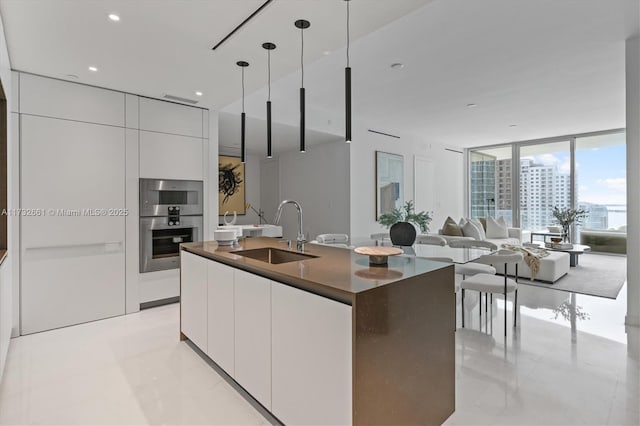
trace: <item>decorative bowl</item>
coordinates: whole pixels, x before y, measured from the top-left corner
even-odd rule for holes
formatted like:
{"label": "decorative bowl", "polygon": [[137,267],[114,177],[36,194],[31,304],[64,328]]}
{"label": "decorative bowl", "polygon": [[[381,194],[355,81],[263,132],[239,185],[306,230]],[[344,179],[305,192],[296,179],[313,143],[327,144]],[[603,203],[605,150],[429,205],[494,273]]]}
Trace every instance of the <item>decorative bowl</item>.
{"label": "decorative bowl", "polygon": [[558,237],[551,237],[550,239],[553,243],[557,244],[561,242],[562,242],[562,238]]}
{"label": "decorative bowl", "polygon": [[562,232],[562,227],[560,226],[548,226],[548,231],[552,233],[558,233]]}

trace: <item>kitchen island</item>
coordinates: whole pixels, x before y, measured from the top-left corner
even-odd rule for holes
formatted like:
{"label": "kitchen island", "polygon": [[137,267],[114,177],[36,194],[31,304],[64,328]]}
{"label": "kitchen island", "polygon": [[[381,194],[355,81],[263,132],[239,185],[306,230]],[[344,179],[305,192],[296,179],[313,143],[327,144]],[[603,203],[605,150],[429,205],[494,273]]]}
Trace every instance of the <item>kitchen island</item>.
{"label": "kitchen island", "polygon": [[282,240],[267,238],[250,238],[232,246],[220,246],[215,242],[188,243],[181,246],[181,313],[180,338],[190,340],[277,419],[286,424],[442,424],[455,409],[454,269],[451,265],[413,257],[389,257],[388,267],[370,267],[368,258],[347,249],[307,244],[303,254],[290,250]]}

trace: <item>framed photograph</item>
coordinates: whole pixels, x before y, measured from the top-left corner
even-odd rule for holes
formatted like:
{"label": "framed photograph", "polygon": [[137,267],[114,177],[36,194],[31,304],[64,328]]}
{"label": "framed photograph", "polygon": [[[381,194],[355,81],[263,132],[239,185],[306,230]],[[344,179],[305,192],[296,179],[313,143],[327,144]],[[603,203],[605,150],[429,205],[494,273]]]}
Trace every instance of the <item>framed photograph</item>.
{"label": "framed photograph", "polygon": [[375,170],[376,178],[376,221],[379,219],[380,215],[391,212],[395,208],[401,208],[404,203],[404,160],[402,155],[388,153],[380,151],[376,151],[376,166]]}
{"label": "framed photograph", "polygon": [[239,157],[219,156],[219,215],[223,215],[227,210],[232,216],[234,211],[239,215],[246,215],[245,185],[245,166]]}

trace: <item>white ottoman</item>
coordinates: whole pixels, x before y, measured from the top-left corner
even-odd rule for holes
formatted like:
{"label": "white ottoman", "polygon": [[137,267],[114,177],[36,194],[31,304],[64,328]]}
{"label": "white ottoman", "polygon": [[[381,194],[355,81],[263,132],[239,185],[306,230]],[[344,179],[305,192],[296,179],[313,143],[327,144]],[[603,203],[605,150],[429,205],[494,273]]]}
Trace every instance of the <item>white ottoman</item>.
{"label": "white ottoman", "polygon": [[[536,281],[541,281],[553,283],[569,272],[570,266],[570,256],[568,253],[556,251],[549,251],[547,256],[540,259],[540,268],[535,278]],[[524,261],[523,261],[518,264],[518,276],[531,279],[531,271]],[[504,273],[504,265],[494,265],[498,275]],[[515,275],[515,265],[509,265],[508,270],[508,275]]]}

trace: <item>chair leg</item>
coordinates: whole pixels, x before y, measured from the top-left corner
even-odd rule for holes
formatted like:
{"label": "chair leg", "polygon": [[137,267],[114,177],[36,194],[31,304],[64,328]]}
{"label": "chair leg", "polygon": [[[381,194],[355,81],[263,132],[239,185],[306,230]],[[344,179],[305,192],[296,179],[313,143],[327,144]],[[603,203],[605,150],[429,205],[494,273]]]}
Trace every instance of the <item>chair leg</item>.
{"label": "chair leg", "polygon": [[482,314],[482,292],[479,292],[479,300],[478,304],[479,316],[479,323],[481,326]]}
{"label": "chair leg", "polygon": [[465,293],[465,289],[462,289],[461,292],[461,308],[462,324],[462,328],[466,327],[465,326],[465,314],[464,305]]}
{"label": "chair leg", "polygon": [[507,333],[507,294],[505,289],[504,298],[504,335],[506,339]]}
{"label": "chair leg", "polygon": [[518,291],[516,287],[515,291],[514,302],[514,308],[513,306],[514,314],[514,328],[516,327],[517,323],[517,307]]}

